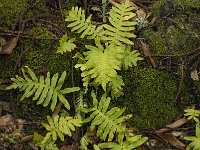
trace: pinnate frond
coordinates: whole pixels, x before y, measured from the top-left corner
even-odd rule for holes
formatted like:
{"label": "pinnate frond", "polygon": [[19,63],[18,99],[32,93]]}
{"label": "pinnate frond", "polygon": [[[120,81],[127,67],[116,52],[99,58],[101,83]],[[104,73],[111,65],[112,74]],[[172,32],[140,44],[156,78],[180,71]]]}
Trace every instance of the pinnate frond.
{"label": "pinnate frond", "polygon": [[123,81],[121,76],[117,76],[113,78],[112,79],[112,80],[109,84],[109,90],[111,91],[111,95],[113,99],[116,98],[117,98],[122,95],[123,95],[123,86],[125,85]]}
{"label": "pinnate frond", "polygon": [[97,47],[89,45],[86,45],[86,48],[90,51],[88,51],[83,54],[87,57],[85,57],[86,63],[82,64],[78,64],[74,67],[78,68],[79,66],[82,71],[82,73],[81,75],[83,78],[84,83],[87,85],[88,83],[88,77],[90,81],[90,79],[94,79],[94,83],[97,85],[101,85],[103,88],[105,92],[106,90],[106,86],[108,82],[112,81],[112,77],[113,78],[117,76],[117,70],[120,70],[121,59],[123,58],[123,53],[125,49],[123,46],[118,46],[113,43],[107,45],[105,49],[104,48],[100,43],[101,42],[97,41],[96,42]]}
{"label": "pinnate frond", "polygon": [[42,148],[40,149],[43,150],[59,150],[59,149],[55,143],[55,141],[51,139],[50,138],[47,142],[46,140],[46,143],[42,144],[42,142],[44,138],[44,137],[39,134],[36,132],[34,132],[33,142],[35,146]]}
{"label": "pinnate frond", "polygon": [[103,28],[102,26],[97,28],[96,26],[91,23],[91,19],[92,15],[90,15],[87,19],[85,15],[85,10],[84,10],[81,8],[76,7],[72,7],[72,8],[69,12],[69,13],[66,18],[65,21],[69,22],[73,22],[71,23],[66,27],[68,27],[72,28],[71,30],[72,32],[75,31],[78,33],[81,33],[81,36],[79,37],[84,38],[85,36],[89,36],[93,38],[94,38],[98,35],[100,35],[104,34]]}
{"label": "pinnate frond", "polygon": [[[21,91],[25,91],[23,95],[20,100],[22,101],[23,100],[34,95],[33,100],[38,100],[37,103],[38,104],[42,104],[42,102],[44,107],[45,107],[51,103],[51,108],[52,112],[54,110],[58,100],[59,99],[67,109],[71,109],[70,108],[69,102],[65,99],[64,94],[70,93],[73,92],[81,90],[79,89],[81,88],[77,87],[61,89],[64,82],[66,76],[66,72],[64,71],[60,77],[59,81],[58,78],[58,73],[54,74],[55,75],[51,78],[50,79],[50,74],[48,71],[46,78],[43,76],[39,76],[41,77],[37,78],[33,71],[30,68],[26,67],[24,68],[26,69],[22,68],[23,78],[16,75],[15,78],[11,78],[11,79],[13,82],[14,83],[7,88],[8,89],[17,89],[17,88]],[[25,71],[29,72],[28,73],[28,77],[27,75]]]}
{"label": "pinnate frond", "polygon": [[80,127],[82,124],[82,120],[66,116],[67,117],[59,117],[57,114],[52,120],[50,116],[47,116],[48,124],[46,123],[41,124],[49,131],[44,138],[42,142],[43,144],[51,138],[55,141],[57,140],[57,135],[63,142],[64,140],[64,135],[72,136],[72,131],[75,131],[75,127]]}
{"label": "pinnate frond", "polygon": [[65,52],[70,52],[76,48],[76,45],[73,43],[75,39],[74,38],[67,40],[68,39],[66,34],[64,35],[63,36],[59,41],[60,45],[57,50],[57,53],[59,53],[63,54]]}
{"label": "pinnate frond", "polygon": [[197,136],[188,136],[184,137],[185,140],[190,141],[192,142],[187,146],[186,150],[199,150],[200,148],[200,123],[196,123],[196,128],[195,135]]}
{"label": "pinnate frond", "polygon": [[130,5],[130,0],[126,0],[124,3],[120,4],[114,2],[113,1],[114,5],[110,11],[109,14],[109,21],[111,24],[112,25],[105,24],[104,27],[106,30],[106,35],[102,36],[101,38],[104,40],[112,41],[119,45],[124,44],[122,43],[133,45],[134,43],[129,39],[131,38],[135,38],[136,36],[132,32],[135,28],[136,22],[130,20],[137,15],[136,14],[132,12],[135,8],[134,7]]}
{"label": "pinnate frond", "polygon": [[123,66],[125,69],[126,71],[129,67],[136,66],[137,66],[137,62],[140,60],[144,60],[142,59],[144,58],[140,57],[140,53],[136,50],[131,51],[131,47],[128,47],[125,52],[124,55],[123,62]]}
{"label": "pinnate frond", "polygon": [[126,136],[126,140],[120,143],[110,142],[106,143],[102,143],[98,144],[98,148],[99,147],[103,149],[107,149],[108,148],[112,150],[131,150],[135,149],[140,146],[148,139],[147,137],[143,137],[140,135],[135,135],[131,134],[128,136]]}
{"label": "pinnate frond", "polygon": [[115,133],[118,133],[118,141],[122,141],[123,138],[125,133],[126,128],[123,122],[131,117],[132,115],[121,116],[125,109],[121,109],[117,107],[115,107],[110,110],[108,110],[108,109],[110,102],[111,99],[104,94],[99,102],[98,101],[95,94],[92,92],[93,103],[93,107],[91,108],[83,108],[82,111],[86,113],[90,112],[91,113],[90,117],[84,120],[83,122],[86,123],[91,121],[91,130],[93,130],[97,125],[97,136],[99,136],[102,140],[106,140],[108,137],[108,141],[112,141],[114,137]]}

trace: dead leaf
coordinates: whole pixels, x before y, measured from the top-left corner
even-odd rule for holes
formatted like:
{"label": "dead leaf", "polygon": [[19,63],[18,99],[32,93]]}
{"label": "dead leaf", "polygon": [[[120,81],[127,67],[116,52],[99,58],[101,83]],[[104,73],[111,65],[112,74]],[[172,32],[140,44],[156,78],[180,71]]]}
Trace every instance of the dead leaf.
{"label": "dead leaf", "polygon": [[165,126],[172,129],[173,129],[177,128],[181,126],[187,122],[187,119],[184,117],[180,119],[171,124]]}
{"label": "dead leaf", "polygon": [[16,46],[19,38],[19,34],[14,38],[13,38],[5,44],[3,46],[2,44],[2,49],[0,53],[1,54],[11,54],[13,50]]}
{"label": "dead leaf", "polygon": [[193,80],[195,81],[199,81],[199,78],[197,69],[195,70],[193,70],[190,75]]}
{"label": "dead leaf", "polygon": [[12,116],[8,114],[9,115],[1,116],[0,119],[0,127],[6,126],[7,125],[13,123],[13,117]]}
{"label": "dead leaf", "polygon": [[140,41],[142,50],[143,50],[145,56],[148,57],[149,57],[150,60],[152,65],[154,66],[152,67],[156,67],[157,66],[156,63],[156,59],[150,55],[152,55],[152,54],[151,50],[147,44],[141,40]]}
{"label": "dead leaf", "polygon": [[171,133],[165,133],[161,134],[161,135],[165,141],[172,145],[173,146],[181,150],[184,150],[185,148],[185,144],[184,144],[180,141]]}
{"label": "dead leaf", "polygon": [[159,133],[162,133],[167,132],[171,130],[168,128],[163,128],[161,129],[160,129],[154,132],[161,134]]}
{"label": "dead leaf", "polygon": [[1,37],[0,38],[0,44],[1,46],[6,44],[7,43],[5,39]]}
{"label": "dead leaf", "polygon": [[138,18],[145,19],[147,16],[146,12],[142,9],[141,8],[137,10],[136,13]]}

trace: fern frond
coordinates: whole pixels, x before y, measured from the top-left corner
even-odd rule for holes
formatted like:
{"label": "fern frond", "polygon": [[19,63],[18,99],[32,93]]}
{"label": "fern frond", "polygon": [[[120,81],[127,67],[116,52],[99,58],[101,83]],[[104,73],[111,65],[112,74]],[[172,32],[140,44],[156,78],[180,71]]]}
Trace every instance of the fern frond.
{"label": "fern frond", "polygon": [[128,119],[133,115],[128,115],[121,117],[120,117],[125,110],[126,109],[120,109],[116,107],[115,107],[110,110],[108,110],[108,109],[110,102],[111,99],[104,94],[101,98],[100,102],[99,103],[94,92],[92,92],[93,103],[93,107],[88,109],[87,108],[83,108],[82,111],[86,113],[91,112],[91,113],[90,117],[84,120],[83,122],[86,123],[91,121],[91,130],[93,130],[97,125],[98,127],[97,132],[97,136],[99,136],[102,140],[106,140],[107,136],[108,137],[108,141],[112,141],[112,140],[114,137],[115,133],[118,133],[118,139],[120,142],[123,138],[125,133],[126,128],[123,123],[123,122]]}
{"label": "fern frond", "polygon": [[45,143],[43,144],[41,143],[44,138],[44,137],[39,134],[36,132],[34,132],[33,142],[35,145],[36,146],[40,147],[41,149],[42,150],[59,150],[59,149],[55,143],[55,141],[54,141],[51,139],[50,139]]}
{"label": "fern frond", "polygon": [[109,84],[109,91],[111,91],[111,95],[113,99],[116,98],[117,98],[122,95],[123,95],[123,88],[121,88],[125,85],[123,81],[121,76],[117,76],[113,78],[112,79],[112,80]]}
{"label": "fern frond", "polygon": [[[51,108],[52,112],[54,110],[58,100],[59,99],[67,109],[70,109],[70,106],[67,100],[65,99],[64,94],[70,93],[73,92],[78,91],[81,89],[79,87],[67,88],[61,90],[63,84],[66,76],[66,72],[64,71],[61,76],[59,80],[58,79],[58,73],[56,73],[51,79],[49,71],[45,79],[44,76],[40,76],[39,80],[34,73],[30,68],[27,67],[26,66],[24,70],[22,67],[23,78],[16,75],[16,77],[11,79],[13,82],[13,84],[6,89],[14,89],[18,88],[21,91],[25,91],[25,92],[21,98],[21,101],[25,99],[34,95],[33,100],[38,100],[37,103],[38,104],[42,104],[43,102],[43,106],[46,107],[51,101]],[[25,70],[26,69],[30,77],[27,76]]]}
{"label": "fern frond", "polygon": [[143,58],[139,56],[141,54],[139,52],[135,50],[131,51],[131,47],[128,47],[125,52],[124,54],[123,65],[126,71],[129,67],[130,67],[134,66],[132,65],[137,66],[137,62],[140,60],[143,60]]}
{"label": "fern frond", "polygon": [[66,27],[68,27],[72,28],[71,30],[72,32],[75,31],[78,33],[81,33],[81,36],[79,37],[84,38],[86,36],[90,36],[94,38],[95,36],[99,34],[100,35],[104,34],[103,28],[102,27],[98,28],[96,28],[96,26],[91,23],[91,19],[92,15],[91,15],[87,18],[86,19],[85,12],[85,11],[80,8],[76,7],[72,7],[71,11],[69,11],[69,13],[65,20],[65,21],[69,22],[73,22],[71,23]]}
{"label": "fern frond", "polygon": [[66,34],[64,35],[63,35],[61,39],[59,41],[60,45],[57,50],[57,53],[59,53],[63,54],[65,52],[70,52],[76,48],[76,45],[72,42],[74,42],[75,38],[70,39],[67,41],[68,38]]}
{"label": "fern frond", "polygon": [[136,36],[132,32],[135,28],[136,22],[130,20],[137,15],[131,11],[135,10],[134,9],[134,7],[130,5],[130,0],[126,0],[124,3],[120,4],[114,2],[114,5],[116,6],[113,6],[109,13],[109,23],[110,21],[111,25],[106,24],[103,26],[107,29],[105,34],[108,36],[105,36],[105,35],[101,37],[103,40],[112,41],[116,43],[117,45],[121,45],[123,43],[133,45],[134,43],[128,38],[135,38]]}
{"label": "fern frond", "polygon": [[190,141],[192,142],[187,146],[186,150],[199,150],[200,148],[200,123],[196,123],[196,128],[195,135],[197,136],[188,136],[184,137],[185,140]]}
{"label": "fern frond", "polygon": [[117,76],[117,74],[116,70],[120,70],[120,66],[122,57],[123,57],[123,53],[125,49],[123,46],[117,46],[113,43],[109,44],[104,50],[103,46],[99,43],[101,42],[97,41],[96,42],[97,47],[89,45],[86,45],[86,48],[91,51],[88,51],[83,54],[87,57],[85,57],[86,63],[82,64],[78,64],[75,66],[76,68],[80,67],[82,71],[81,77],[82,75],[84,83],[87,86],[90,79],[94,79],[94,83],[97,85],[101,85],[105,92],[106,90],[106,86],[108,82],[112,81],[112,77],[113,78]]}
{"label": "fern frond", "polygon": [[133,135],[132,133],[132,135],[128,137],[126,135],[126,140],[121,143],[116,143],[112,142],[106,143],[102,143],[98,144],[99,147],[103,149],[108,148],[110,148],[112,150],[132,150],[140,146],[148,139],[147,137],[143,137],[140,135]]}
{"label": "fern frond", "polygon": [[44,138],[42,142],[43,145],[46,141],[48,141],[51,136],[54,141],[58,140],[57,139],[57,135],[63,142],[64,140],[64,135],[72,136],[72,131],[75,131],[75,127],[80,127],[82,123],[83,122],[79,119],[74,118],[66,116],[67,117],[61,117],[63,116],[59,117],[57,114],[54,118],[55,119],[51,119],[50,116],[47,116],[48,124],[44,123],[42,124],[46,129],[47,130],[49,131]]}
{"label": "fern frond", "polygon": [[80,143],[80,147],[78,147],[82,150],[88,150],[87,146],[88,146],[91,141],[90,138],[89,138],[87,133],[81,138]]}

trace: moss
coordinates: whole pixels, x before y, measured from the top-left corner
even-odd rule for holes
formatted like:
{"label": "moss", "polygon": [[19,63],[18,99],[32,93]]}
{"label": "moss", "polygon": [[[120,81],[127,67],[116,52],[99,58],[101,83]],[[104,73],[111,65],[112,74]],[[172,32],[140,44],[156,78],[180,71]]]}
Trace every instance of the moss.
{"label": "moss", "polygon": [[145,69],[141,69],[131,70],[124,73],[124,78],[125,84],[124,91],[125,95],[118,102],[119,105],[127,108],[127,113],[131,113],[134,115],[130,121],[131,124],[139,128],[146,128],[161,127],[171,122],[174,118],[177,112],[177,108],[174,106],[174,102],[176,94],[176,90],[177,88],[176,83],[169,75],[162,71],[151,69],[143,68]]}
{"label": "moss", "polygon": [[0,26],[6,28],[10,28],[13,23],[15,23],[16,20],[20,14],[23,9],[26,8],[27,3],[28,5],[28,0],[1,0],[0,5],[0,13],[3,18],[0,19],[1,20],[0,22]]}
{"label": "moss", "polygon": [[162,17],[169,15],[171,13],[175,14],[177,12],[181,10],[183,10],[184,13],[187,13],[189,11],[200,11],[200,1],[198,0],[158,0],[153,4],[152,9],[153,14]]}
{"label": "moss", "polygon": [[192,30],[190,26],[186,24],[186,20],[182,18],[178,18],[178,17],[173,20],[160,24],[156,30],[150,29],[144,30],[143,33],[143,37],[148,41],[151,48],[154,53],[161,54],[177,54],[189,52],[195,49],[198,45],[198,41],[196,37],[196,33],[194,29]]}

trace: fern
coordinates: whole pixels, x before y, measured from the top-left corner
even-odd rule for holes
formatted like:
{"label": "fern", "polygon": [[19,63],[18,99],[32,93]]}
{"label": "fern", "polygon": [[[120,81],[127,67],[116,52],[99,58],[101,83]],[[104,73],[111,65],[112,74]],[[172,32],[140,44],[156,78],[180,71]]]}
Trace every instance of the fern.
{"label": "fern", "polygon": [[11,79],[14,83],[6,89],[14,89],[18,88],[21,91],[25,91],[25,92],[21,98],[21,101],[25,99],[34,95],[33,100],[38,100],[37,103],[38,104],[42,104],[42,102],[44,107],[46,107],[52,100],[51,104],[51,108],[52,112],[54,110],[57,103],[58,99],[62,102],[67,109],[70,109],[70,106],[68,102],[63,95],[69,93],[77,91],[81,90],[80,89],[79,87],[67,88],[61,90],[63,84],[66,76],[66,72],[64,71],[61,76],[59,80],[58,79],[58,73],[55,74],[52,78],[51,80],[50,75],[50,73],[48,72],[45,80],[44,77],[45,76],[40,76],[39,80],[34,73],[30,68],[26,67],[25,68],[28,73],[30,77],[27,76],[24,69],[22,67],[22,71],[24,78],[20,78],[17,74],[15,78],[11,78]]}
{"label": "fern", "polygon": [[191,120],[191,119],[198,123],[199,121],[198,117],[200,116],[200,111],[198,110],[191,109],[188,109],[184,110],[185,112],[184,116],[189,117],[186,119]]}
{"label": "fern", "polygon": [[36,132],[34,132],[34,135],[33,142],[35,145],[36,146],[40,147],[41,149],[42,150],[59,150],[59,149],[55,143],[56,142],[50,139],[45,143],[43,144],[41,143],[44,138],[44,137],[39,134]]}
{"label": "fern", "polygon": [[112,80],[109,84],[109,91],[111,91],[111,95],[113,99],[116,98],[117,98],[122,95],[123,95],[123,88],[121,88],[125,85],[123,81],[121,76],[117,76],[113,78],[112,79]]}
{"label": "fern", "polygon": [[144,59],[138,55],[140,55],[141,54],[137,52],[139,51],[133,50],[135,51],[131,51],[131,47],[129,46],[126,50],[124,54],[123,65],[123,66],[125,69],[126,70],[130,67],[134,66],[132,65],[137,66],[137,61],[142,60]]}
{"label": "fern", "polygon": [[115,133],[118,133],[118,140],[121,141],[122,141],[123,138],[125,133],[126,128],[123,124],[123,122],[131,117],[133,115],[128,115],[121,117],[120,117],[125,110],[126,109],[120,109],[116,107],[115,107],[108,111],[109,104],[111,99],[104,94],[101,98],[99,104],[95,94],[92,92],[93,103],[93,107],[91,108],[83,108],[82,111],[86,113],[91,112],[91,113],[90,117],[84,120],[83,122],[86,123],[91,121],[91,130],[92,130],[96,127],[94,126],[98,126],[97,135],[98,136],[103,140],[107,140],[106,139],[108,136],[108,141],[112,141],[114,137]]}
{"label": "fern", "polygon": [[196,136],[188,136],[184,137],[185,140],[190,141],[192,142],[187,146],[186,150],[199,150],[200,148],[200,123],[197,123],[196,126],[196,133],[195,131]]}
{"label": "fern", "polygon": [[105,24],[104,27],[105,28],[107,29],[105,34],[100,38],[104,39],[102,40],[113,41],[118,45],[121,45],[122,43],[129,44],[133,45],[134,43],[128,39],[137,37],[130,31],[133,31],[135,28],[136,22],[132,21],[129,20],[134,17],[136,14],[131,11],[135,9],[130,4],[130,0],[126,0],[124,3],[120,4],[114,2],[114,5],[116,6],[113,6],[109,13],[109,21],[111,24],[112,25]]}
{"label": "fern", "polygon": [[91,141],[90,138],[89,138],[87,133],[81,138],[80,143],[80,149],[83,150],[88,150],[87,146],[88,146]]}
{"label": "fern", "polygon": [[141,135],[135,135],[131,134],[128,136],[126,136],[126,140],[124,142],[120,143],[108,142],[110,143],[102,143],[98,144],[98,147],[103,148],[101,149],[110,148],[112,150],[132,150],[140,146],[148,139],[147,137],[143,137],[143,139]]}
{"label": "fern", "polygon": [[71,30],[72,32],[75,31],[78,33],[81,33],[81,36],[79,37],[84,38],[86,36],[92,36],[92,38],[96,37],[99,34],[104,34],[103,27],[103,26],[98,27],[98,28],[94,25],[91,23],[91,19],[92,15],[91,15],[87,18],[86,19],[85,12],[85,11],[80,8],[76,7],[72,7],[71,11],[69,11],[69,13],[65,20],[65,21],[69,22],[73,22],[71,23],[66,27],[68,27],[72,28]]}
{"label": "fern", "polygon": [[59,41],[60,45],[57,50],[57,53],[59,53],[63,54],[65,52],[70,52],[76,48],[76,45],[73,43],[75,39],[73,38],[74,39],[69,39],[67,42],[67,35],[66,34],[64,35],[63,36]]}
{"label": "fern", "polygon": [[126,49],[122,46],[116,46],[116,45],[112,43],[108,45],[107,45],[105,49],[103,47],[97,39],[96,42],[97,47],[89,45],[86,45],[86,48],[90,50],[84,53],[85,57],[86,63],[82,64],[78,64],[75,66],[76,68],[80,67],[82,71],[81,77],[82,75],[85,86],[87,86],[90,79],[94,79],[94,83],[97,85],[101,85],[105,92],[106,90],[106,86],[108,82],[112,81],[112,77],[113,78],[117,76],[117,74],[116,70],[120,70],[121,58],[122,60],[124,49]]}
{"label": "fern", "polygon": [[57,136],[59,136],[59,137],[63,142],[64,140],[64,135],[72,136],[71,131],[75,131],[75,127],[80,127],[82,123],[83,122],[79,119],[74,119],[71,117],[65,116],[67,117],[61,117],[63,116],[59,117],[58,115],[56,115],[53,120],[49,117],[51,116],[47,116],[47,119],[49,124],[44,123],[42,124],[46,129],[47,130],[49,131],[44,138],[42,142],[42,144],[46,143],[51,137],[55,141],[57,140]]}

